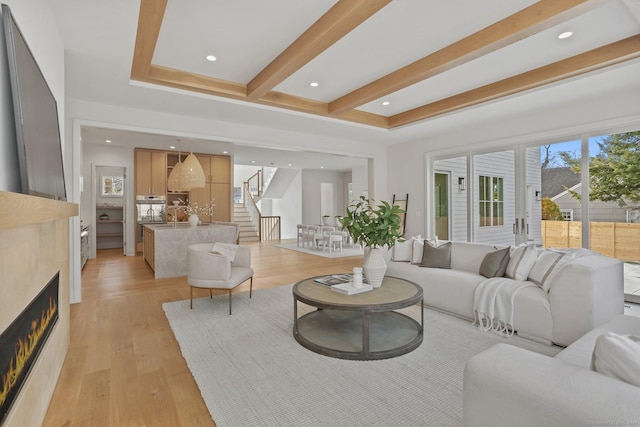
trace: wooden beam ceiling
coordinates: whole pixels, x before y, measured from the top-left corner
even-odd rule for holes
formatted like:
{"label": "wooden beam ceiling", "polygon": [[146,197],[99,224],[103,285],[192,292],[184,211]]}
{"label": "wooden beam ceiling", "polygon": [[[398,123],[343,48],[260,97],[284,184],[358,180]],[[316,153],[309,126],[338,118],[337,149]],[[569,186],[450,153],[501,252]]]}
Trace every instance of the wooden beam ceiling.
{"label": "wooden beam ceiling", "polygon": [[389,3],[392,0],[345,0],[337,3],[256,76],[247,84],[247,94],[250,99],[258,99],[268,92],[322,52],[353,30]]}
{"label": "wooden beam ceiling", "polygon": [[152,60],[168,0],[141,0],[137,33],[130,79],[282,108],[389,129],[406,125],[554,82],[635,58],[640,57],[640,36],[630,38],[515,76],[404,112],[388,117],[357,110],[358,106],[395,92],[518,41],[598,7],[607,0],[542,0],[476,33],[328,103],[273,91],[272,89],[333,44],[381,9],[392,0],[340,0],[325,14],[247,84],[222,80],[153,64]]}
{"label": "wooden beam ceiling", "polygon": [[475,105],[546,85],[633,59],[640,58],[640,34],[551,64],[487,85],[444,99],[389,117],[389,127],[403,126],[433,117],[470,107]]}
{"label": "wooden beam ceiling", "polygon": [[533,5],[440,50],[418,60],[329,103],[329,112],[336,114],[355,108],[400,90],[500,49],[579,15],[602,5],[607,0],[573,0],[569,1],[541,0]]}

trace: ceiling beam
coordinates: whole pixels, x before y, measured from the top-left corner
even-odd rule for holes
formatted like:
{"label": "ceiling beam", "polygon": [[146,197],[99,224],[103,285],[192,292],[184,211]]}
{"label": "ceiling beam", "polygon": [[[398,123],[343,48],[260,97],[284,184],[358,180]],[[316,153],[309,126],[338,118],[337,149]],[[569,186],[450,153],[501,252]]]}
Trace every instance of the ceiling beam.
{"label": "ceiling beam", "polygon": [[490,53],[601,6],[607,0],[542,0],[522,10],[463,39],[357,89],[329,103],[329,113],[339,114],[390,94]]}
{"label": "ceiling beam", "polygon": [[139,14],[136,38],[132,63],[131,78],[137,80],[144,78],[148,75],[163,19],[168,0],[141,0]]}
{"label": "ceiling beam", "polygon": [[410,124],[422,120],[459,110],[510,95],[539,87],[607,67],[630,60],[640,58],[640,34],[619,41],[512,77],[490,84],[398,114],[389,117],[389,126],[392,128]]}
{"label": "ceiling beam", "polygon": [[392,0],[340,0],[267,66],[250,81],[247,86],[247,94],[250,99],[258,99],[264,95],[347,34],[353,30],[389,3]]}

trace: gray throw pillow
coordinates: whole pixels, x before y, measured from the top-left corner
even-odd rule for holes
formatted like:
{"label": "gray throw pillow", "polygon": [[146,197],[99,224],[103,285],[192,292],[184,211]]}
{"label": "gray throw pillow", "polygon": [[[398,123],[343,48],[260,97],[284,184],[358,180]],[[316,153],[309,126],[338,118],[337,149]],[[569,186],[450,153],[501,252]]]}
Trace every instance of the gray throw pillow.
{"label": "gray throw pillow", "polygon": [[504,276],[507,267],[510,259],[510,249],[509,247],[486,254],[480,266],[479,273],[481,275],[488,278],[495,277],[500,277]]}
{"label": "gray throw pillow", "polygon": [[429,241],[424,241],[424,247],[422,261],[420,265],[422,267],[449,269],[451,268],[451,242],[448,242],[436,247],[432,245]]}

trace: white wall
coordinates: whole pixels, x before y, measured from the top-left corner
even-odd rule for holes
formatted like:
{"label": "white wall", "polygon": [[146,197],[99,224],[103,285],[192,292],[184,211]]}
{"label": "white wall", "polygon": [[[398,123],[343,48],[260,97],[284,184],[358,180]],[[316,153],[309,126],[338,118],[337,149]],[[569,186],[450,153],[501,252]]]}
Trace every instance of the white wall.
{"label": "white wall", "polygon": [[[346,185],[344,181],[345,177],[343,173],[338,172],[311,170],[302,170],[302,223],[309,224],[322,224],[322,215],[326,214],[331,216],[342,215],[346,212],[344,189]],[[322,212],[320,203],[321,197],[320,183],[328,183],[333,184],[333,212]]]}
{"label": "white wall", "polygon": [[287,239],[296,238],[297,228],[297,224],[302,223],[302,208],[303,204],[302,197],[302,174],[300,171],[291,182],[282,198],[276,199],[271,199],[272,214],[281,217],[281,239]]}

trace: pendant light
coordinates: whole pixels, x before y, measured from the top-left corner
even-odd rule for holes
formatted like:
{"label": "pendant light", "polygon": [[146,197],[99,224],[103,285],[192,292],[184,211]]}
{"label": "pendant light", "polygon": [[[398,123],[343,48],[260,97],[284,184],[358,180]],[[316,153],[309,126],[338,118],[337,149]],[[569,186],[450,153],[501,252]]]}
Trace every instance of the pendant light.
{"label": "pendant light", "polygon": [[169,191],[176,192],[185,192],[190,191],[188,177],[183,173],[184,165],[181,161],[181,153],[179,153],[179,160],[174,166],[168,178],[167,185]]}
{"label": "pendant light", "polygon": [[204,171],[201,165],[194,154],[191,152],[187,157],[184,162],[182,166],[182,171],[181,175],[187,176],[187,181],[190,188],[205,188],[205,176]]}

